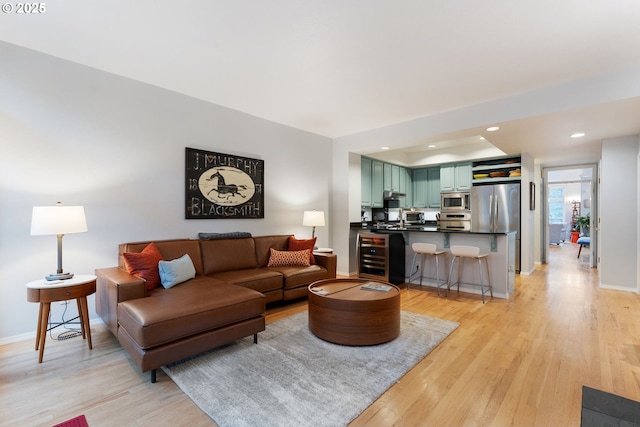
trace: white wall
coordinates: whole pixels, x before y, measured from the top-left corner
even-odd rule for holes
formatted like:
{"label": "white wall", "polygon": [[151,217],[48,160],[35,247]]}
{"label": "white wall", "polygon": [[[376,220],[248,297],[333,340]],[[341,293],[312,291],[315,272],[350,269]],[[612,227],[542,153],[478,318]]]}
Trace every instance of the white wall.
{"label": "white wall", "polygon": [[[531,274],[535,269],[535,259],[536,237],[535,228],[536,212],[540,212],[542,208],[542,201],[540,197],[540,185],[539,172],[535,170],[533,158],[529,153],[522,153],[521,158],[522,169],[521,186],[521,228],[520,232],[521,240],[521,262],[520,264],[521,274],[526,275]],[[530,182],[535,183],[535,209],[530,211]]]}
{"label": "white wall", "polygon": [[[117,243],[139,240],[197,236],[200,231],[248,231],[256,235],[290,233],[309,238],[312,230],[301,225],[303,210],[318,209],[327,211],[327,226],[316,229],[319,246],[331,246],[329,232],[332,222],[329,203],[332,181],[332,143],[330,139],[284,126],[188,97],[0,42],[0,297],[0,341],[35,331],[38,309],[37,304],[27,303],[25,284],[56,270],[56,236],[29,236],[31,211],[34,205],[54,205],[58,200],[67,205],[85,205],[89,232],[64,236],[64,269],[79,274],[117,264]],[[265,219],[185,220],[185,146],[265,160]],[[62,306],[52,306],[52,321],[60,318]],[[93,298],[90,298],[90,317],[95,318]]]}
{"label": "white wall", "polygon": [[600,282],[602,287],[633,291],[637,289],[637,240],[629,237],[638,235],[638,158],[640,138],[636,135],[604,140],[602,146],[599,204],[600,229],[599,233],[600,265]]}

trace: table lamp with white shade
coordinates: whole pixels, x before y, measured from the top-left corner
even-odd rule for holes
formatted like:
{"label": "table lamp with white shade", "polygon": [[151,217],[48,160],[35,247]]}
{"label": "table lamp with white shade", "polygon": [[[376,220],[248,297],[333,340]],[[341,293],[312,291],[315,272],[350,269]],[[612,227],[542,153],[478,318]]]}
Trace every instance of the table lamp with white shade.
{"label": "table lamp with white shade", "polygon": [[83,206],[64,206],[59,202],[54,206],[33,206],[31,229],[31,235],[57,235],[57,247],[58,265],[57,272],[45,277],[48,281],[69,279],[73,277],[73,273],[67,273],[63,272],[62,263],[62,237],[67,234],[86,232],[88,230]]}
{"label": "table lamp with white shade", "polygon": [[303,226],[312,226],[312,239],[315,238],[315,228],[318,226],[325,226],[324,211],[311,210],[313,211],[304,211],[303,218]]}

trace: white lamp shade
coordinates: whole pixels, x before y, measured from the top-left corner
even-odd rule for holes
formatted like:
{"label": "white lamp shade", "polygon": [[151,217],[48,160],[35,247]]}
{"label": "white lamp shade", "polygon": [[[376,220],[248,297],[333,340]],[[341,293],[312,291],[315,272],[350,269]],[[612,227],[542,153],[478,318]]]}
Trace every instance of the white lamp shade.
{"label": "white lamp shade", "polygon": [[323,211],[317,211],[304,211],[303,220],[303,226],[314,226],[312,227],[321,226],[325,226],[325,220]]}
{"label": "white lamp shade", "polygon": [[33,207],[31,227],[31,235],[61,235],[85,232],[88,230],[83,206],[67,206],[58,205],[54,206],[37,206]]}

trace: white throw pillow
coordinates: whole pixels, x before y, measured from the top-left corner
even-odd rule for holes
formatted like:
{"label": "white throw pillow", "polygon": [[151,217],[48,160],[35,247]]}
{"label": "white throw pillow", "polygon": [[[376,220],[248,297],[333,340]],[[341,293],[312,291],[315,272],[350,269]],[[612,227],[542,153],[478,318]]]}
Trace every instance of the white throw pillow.
{"label": "white throw pillow", "polygon": [[184,282],[195,277],[196,272],[192,261],[188,254],[186,254],[179,258],[169,261],[165,261],[163,260],[159,261],[159,273],[162,286],[167,289],[171,287]]}

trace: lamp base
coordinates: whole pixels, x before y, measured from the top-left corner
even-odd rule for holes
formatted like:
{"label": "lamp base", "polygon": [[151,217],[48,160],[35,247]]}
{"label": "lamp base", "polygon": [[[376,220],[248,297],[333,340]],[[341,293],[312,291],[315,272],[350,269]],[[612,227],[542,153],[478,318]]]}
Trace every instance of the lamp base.
{"label": "lamp base", "polygon": [[44,278],[48,281],[61,280],[65,280],[73,278],[74,274],[72,273],[58,273],[54,274],[50,274]]}

